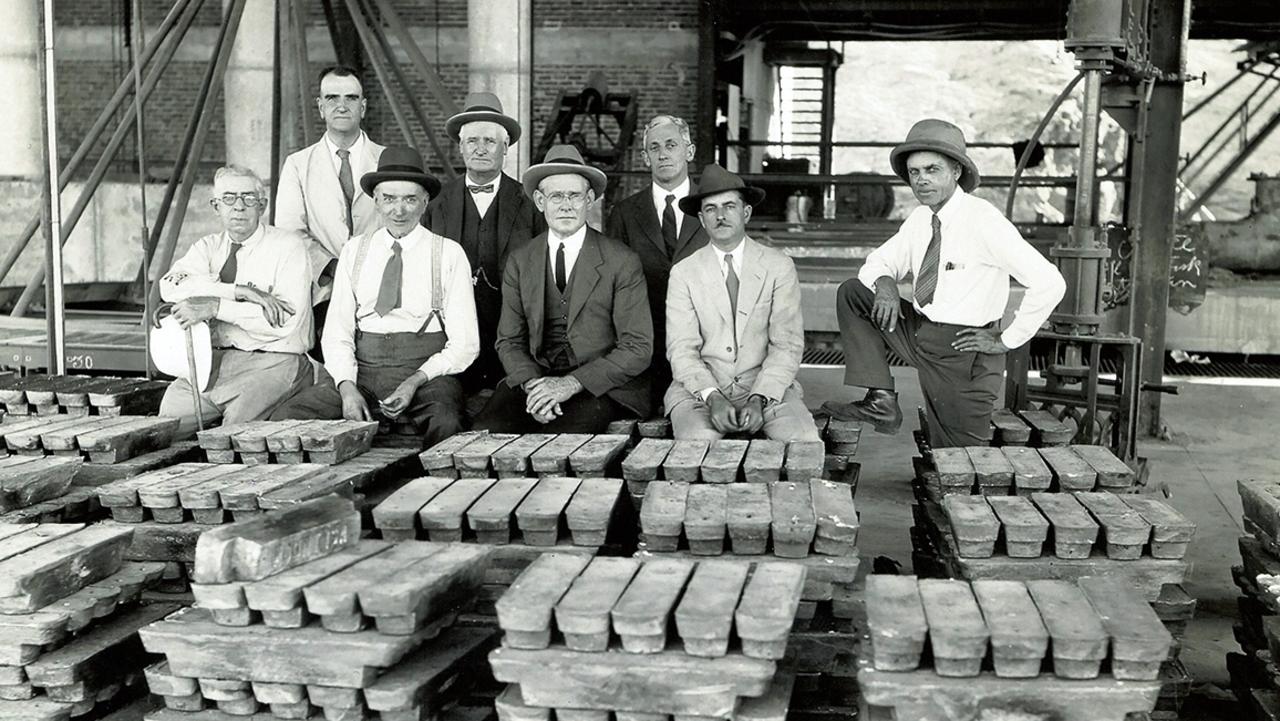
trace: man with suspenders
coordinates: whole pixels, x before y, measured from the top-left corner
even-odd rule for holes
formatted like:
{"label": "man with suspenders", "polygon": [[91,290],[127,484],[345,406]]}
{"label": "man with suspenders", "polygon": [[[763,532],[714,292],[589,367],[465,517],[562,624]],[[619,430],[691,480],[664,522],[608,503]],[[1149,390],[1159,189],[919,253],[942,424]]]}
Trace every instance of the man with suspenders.
{"label": "man with suspenders", "polygon": [[323,336],[325,366],[334,381],[319,384],[286,404],[272,418],[335,418],[410,421],[422,432],[424,445],[431,445],[462,429],[464,398],[458,376],[479,354],[479,339],[469,263],[461,246],[419,225],[429,197],[439,192],[440,182],[426,172],[419,152],[407,146],[390,146],[382,153],[377,171],[365,174],[359,183],[373,197],[386,226],[348,242],[339,256],[330,308]]}

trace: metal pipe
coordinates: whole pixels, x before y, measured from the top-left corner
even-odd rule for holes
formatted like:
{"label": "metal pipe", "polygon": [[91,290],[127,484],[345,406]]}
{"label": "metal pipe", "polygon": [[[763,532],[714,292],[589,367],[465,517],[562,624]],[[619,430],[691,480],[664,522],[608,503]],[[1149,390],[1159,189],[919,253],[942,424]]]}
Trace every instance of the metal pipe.
{"label": "metal pipe", "polygon": [[1249,73],[1249,68],[1241,68],[1233,78],[1197,103],[1189,110],[1183,114],[1183,120],[1184,122],[1190,118],[1203,108],[1209,104],[1224,92]]}
{"label": "metal pipe", "polygon": [[[59,236],[59,248],[67,242],[77,223],[87,208],[129,132],[136,117],[133,106],[127,106],[121,122],[116,128],[99,158],[76,201],[61,224]],[[11,312],[11,317],[20,317],[27,312],[46,276],[46,268],[36,268]],[[146,101],[155,89],[168,63],[167,57],[164,61],[155,63],[149,68],[141,89],[142,101]],[[166,53],[170,58],[179,43],[175,42],[166,48]]]}
{"label": "metal pipe", "polygon": [[[147,172],[145,148],[145,126],[141,94],[134,92],[134,107],[136,139],[140,209],[140,231],[141,267],[145,279],[149,265],[149,258],[146,249],[149,233],[147,217],[147,205],[146,194]],[[141,65],[137,56],[138,49],[143,43],[143,21],[141,0],[133,0],[133,17],[130,50],[135,56],[132,63],[133,84],[135,88],[142,88]],[[145,375],[148,379],[152,378],[152,370],[150,340],[150,332],[143,334],[146,363]],[[144,284],[143,305],[143,324],[145,325],[150,314],[149,284]]]}
{"label": "metal pipe", "polygon": [[61,375],[66,373],[65,343],[65,309],[64,305],[61,244],[57,241],[61,232],[61,216],[57,143],[56,64],[54,53],[53,0],[43,0],[43,51],[37,55],[43,96],[42,114],[44,122],[42,152],[46,166],[46,176],[43,190],[45,219],[45,268],[51,280],[47,289],[45,314],[48,333],[49,372]]}
{"label": "metal pipe", "polygon": [[[201,116],[192,147],[191,157],[193,161],[188,164],[175,201],[174,221],[168,227],[164,240],[155,251],[157,255],[150,268],[154,280],[169,269],[198,172],[198,159],[201,155],[215,113],[203,112]],[[224,37],[215,59],[211,74],[211,87],[221,89],[237,31],[247,0],[233,0],[223,21]],[[157,301],[158,285],[152,288],[153,302]],[[205,99],[210,102],[216,96],[216,92]]]}
{"label": "metal pipe", "polygon": [[1102,70],[1098,68],[1085,69],[1085,84],[1082,117],[1082,126],[1079,157],[1078,180],[1075,197],[1074,219],[1073,224],[1078,228],[1088,228],[1094,226],[1094,199],[1096,182],[1097,155],[1101,109],[1101,90]]}
{"label": "metal pipe", "polygon": [[[59,178],[59,190],[65,189],[81,164],[98,141],[110,120],[114,117],[125,96],[134,85],[133,73],[126,76],[102,110],[63,169]],[[39,228],[42,214],[37,212],[0,262],[0,282],[6,277]],[[166,41],[181,8],[185,7],[194,0],[178,0],[158,29],[152,44],[143,50],[139,62],[146,65],[155,54],[156,50]]]}
{"label": "metal pipe", "polygon": [[1280,124],[1280,110],[1277,110],[1265,125],[1246,145],[1219,173],[1205,190],[1184,210],[1178,216],[1178,220],[1181,224],[1186,222],[1217,193],[1226,182]]}
{"label": "metal pipe", "polygon": [[[1240,110],[1247,109],[1249,102],[1267,85],[1268,81],[1275,79],[1275,70],[1271,75],[1262,78],[1238,106],[1236,112],[1227,114],[1222,122],[1215,130],[1189,158],[1181,167],[1180,174],[1185,174],[1226,129]],[[1277,84],[1258,106],[1264,105],[1280,88],[1280,84]],[[1204,170],[1202,168],[1183,181],[1188,182]]]}
{"label": "metal pipe", "polygon": [[1007,218],[1012,218],[1014,203],[1021,178],[1040,137],[1061,105],[1083,78],[1084,74],[1080,72],[1058,94],[1044,115],[1031,136],[1018,162],[1010,182],[1006,205],[1005,214]]}
{"label": "metal pipe", "polygon": [[301,122],[302,147],[311,146],[310,126],[308,122],[308,114],[311,107],[307,90],[309,81],[309,56],[306,43],[306,2],[288,2],[291,23],[290,28],[293,38],[294,62],[300,77],[297,88]]}

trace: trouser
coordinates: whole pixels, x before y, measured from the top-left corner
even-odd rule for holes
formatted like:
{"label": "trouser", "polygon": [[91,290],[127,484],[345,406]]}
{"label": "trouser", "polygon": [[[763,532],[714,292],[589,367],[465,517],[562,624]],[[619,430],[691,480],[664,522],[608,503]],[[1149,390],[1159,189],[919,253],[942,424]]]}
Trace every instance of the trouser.
{"label": "trouser", "polygon": [[491,398],[473,422],[473,429],[501,433],[603,433],[612,421],[635,416],[632,412],[607,396],[594,396],[585,390],[580,392],[561,404],[562,415],[545,424],[538,422],[526,411],[527,395],[519,386],[511,387],[505,381],[498,384]]}
{"label": "trouser", "polygon": [[933,322],[918,312],[910,302],[900,301],[900,319],[893,332],[882,331],[870,317],[875,294],[856,278],[843,282],[838,291],[837,312],[846,364],[845,385],[892,390],[894,385],[886,357],[886,347],[917,369],[926,406],[931,442],[937,447],[988,445],[991,439],[990,418],[997,399],[1005,364],[1005,355],[957,351],[951,346],[965,326]]}
{"label": "trouser", "polygon": [[474,286],[480,346],[479,354],[473,363],[459,376],[465,393],[469,395],[493,388],[505,378],[505,371],[496,350],[496,331],[502,308],[501,291],[490,288],[483,278]]}
{"label": "trouser", "polygon": [[[356,338],[357,379],[355,384],[376,420],[387,420],[378,411],[378,401],[386,398],[430,357],[444,347],[445,333],[405,333],[371,334],[357,331]],[[462,430],[463,393],[461,385],[456,376],[439,376],[424,383],[418,387],[409,405],[396,421],[410,421],[420,432],[425,446],[432,445]],[[273,420],[318,418],[337,419],[342,417],[342,396],[330,378],[284,404],[271,416]]]}
{"label": "trouser", "polygon": [[[812,414],[806,406],[798,386],[793,384],[778,403],[768,405],[764,410],[764,424],[761,430],[768,439],[785,441],[820,441]],[[669,414],[672,425],[673,436],[677,439],[718,440],[724,435],[712,426],[709,406],[695,396],[689,396],[675,403]],[[726,396],[739,412],[750,396],[748,392],[734,396]]]}
{"label": "trouser", "polygon": [[[283,402],[312,385],[313,369],[306,355],[300,354],[258,351],[254,352],[231,348],[214,350],[211,374],[207,390],[200,394],[200,415],[205,428],[219,420],[226,424],[265,419]],[[179,438],[189,437],[197,430],[196,411],[189,383],[184,379],[176,379],[167,389],[161,401],[159,415],[180,418]]]}
{"label": "trouser", "polygon": [[322,364],[324,360],[321,342],[323,334],[324,325],[326,320],[330,302],[329,300],[325,300],[318,303],[313,306],[313,322],[315,338],[312,347],[308,352],[309,356],[317,362]]}

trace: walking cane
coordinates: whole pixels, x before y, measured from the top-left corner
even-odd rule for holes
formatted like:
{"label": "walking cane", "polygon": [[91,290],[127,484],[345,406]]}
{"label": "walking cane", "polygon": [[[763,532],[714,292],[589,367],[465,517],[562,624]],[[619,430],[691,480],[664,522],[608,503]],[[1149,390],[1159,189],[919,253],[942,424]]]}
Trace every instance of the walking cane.
{"label": "walking cane", "polygon": [[[184,332],[188,369],[188,376],[195,412],[198,431],[203,431],[203,424],[202,403],[200,391],[197,386],[198,380],[197,366],[195,357],[194,340],[191,329],[187,327]],[[153,317],[153,325],[159,328],[162,312],[171,311],[173,303],[163,303],[156,308]]]}

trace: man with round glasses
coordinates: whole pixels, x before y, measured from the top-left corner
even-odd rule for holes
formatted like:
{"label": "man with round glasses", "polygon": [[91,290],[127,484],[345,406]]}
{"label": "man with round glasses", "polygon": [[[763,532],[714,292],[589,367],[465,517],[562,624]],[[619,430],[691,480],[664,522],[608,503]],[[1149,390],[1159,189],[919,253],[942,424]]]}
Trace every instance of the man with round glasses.
{"label": "man with round glasses", "polygon": [[586,164],[575,146],[561,145],[550,148],[544,162],[527,169],[522,184],[546,219],[549,230],[511,252],[503,277],[503,308],[497,334],[497,347],[506,375],[474,423],[475,428],[498,432],[601,433],[612,421],[628,417],[647,418],[650,406],[647,372],[651,359],[653,332],[642,266],[634,250],[587,227],[587,208],[607,188],[605,172]]}
{"label": "man with round glasses", "polygon": [[370,140],[360,126],[368,108],[361,82],[354,69],[336,64],[320,72],[317,108],[325,123],[325,133],[319,141],[288,156],[282,168],[277,188],[275,222],[280,227],[300,231],[310,239],[308,246],[314,277],[313,295],[318,330],[322,330],[340,251],[349,239],[377,230],[381,222],[372,198],[354,180],[375,169],[384,147]]}
{"label": "man with round glasses", "polygon": [[[252,171],[232,164],[216,171],[212,204],[225,230],[196,240],[184,256],[173,264],[160,281],[161,299],[174,304],[173,314],[184,329],[201,322],[209,322],[214,355],[208,387],[202,391],[200,412],[205,426],[220,419],[224,424],[267,418],[280,403],[312,384],[313,371],[306,354],[312,343],[311,276],[306,240],[301,234],[260,222],[268,204],[264,183]],[[181,418],[180,434],[188,435],[198,428],[190,385],[183,378],[171,383],[162,400],[159,415]]]}
{"label": "man with round glasses", "polygon": [[481,354],[462,377],[465,390],[470,393],[493,387],[503,376],[502,365],[495,349],[496,331],[502,308],[502,273],[509,253],[546,229],[545,223],[531,200],[523,193],[520,183],[502,171],[508,148],[521,138],[521,128],[515,119],[504,114],[500,100],[492,93],[479,92],[468,95],[462,111],[449,118],[445,124],[446,133],[456,142],[466,169],[464,176],[445,183],[428,208],[425,223],[432,232],[458,242],[465,251],[473,273],[473,285],[480,330]]}

